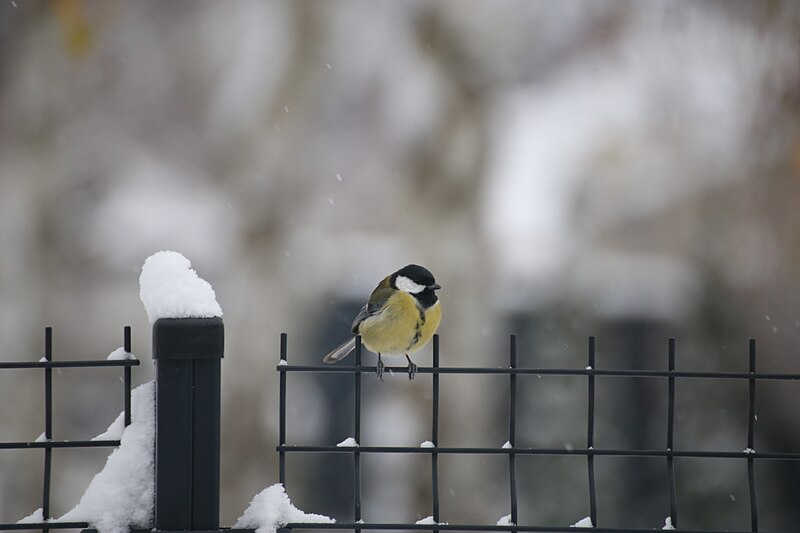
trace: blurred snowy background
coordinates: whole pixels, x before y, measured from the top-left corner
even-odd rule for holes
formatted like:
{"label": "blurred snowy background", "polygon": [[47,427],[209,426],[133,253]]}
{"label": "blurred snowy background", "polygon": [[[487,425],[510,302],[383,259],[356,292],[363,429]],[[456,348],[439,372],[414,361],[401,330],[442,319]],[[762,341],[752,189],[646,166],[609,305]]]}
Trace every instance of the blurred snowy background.
{"label": "blurred snowy background", "polygon": [[[152,379],[149,324],[138,296],[138,275],[145,257],[163,248],[181,251],[214,287],[225,314],[227,349],[223,366],[222,523],[231,524],[256,492],[277,480],[277,350],[280,331],[288,331],[291,361],[314,364],[348,333],[350,320],[379,279],[409,261],[432,269],[443,288],[442,365],[505,365],[508,333],[520,334],[520,364],[585,367],[586,336],[598,335],[598,367],[666,368],[666,336],[678,337],[678,368],[746,370],[747,337],[759,338],[759,370],[800,372],[800,237],[800,4],[787,1],[340,1],[122,2],[0,0],[0,359],[40,358],[45,324],[54,326],[55,358],[102,358],[122,342],[122,325],[133,325],[133,348],[142,361],[135,383]],[[746,383],[692,382],[678,384],[676,448],[742,451],[746,446]],[[743,529],[749,520],[745,465],[733,460],[677,461],[678,503],[682,527]],[[598,380],[597,447],[665,447],[666,384],[660,380]],[[660,527],[668,513],[665,465],[656,459],[597,459],[600,515],[605,526]],[[519,446],[585,446],[585,379],[521,378]],[[442,380],[442,445],[499,445],[506,441],[506,380],[491,377],[451,376]],[[584,458],[519,458],[521,523],[567,525],[588,514]],[[450,456],[441,458],[442,519],[452,522],[493,523],[508,512],[507,465],[503,458]],[[430,514],[428,457],[372,456],[364,457],[364,518],[368,521],[412,521]],[[367,378],[363,444],[415,445],[429,438],[429,375],[410,383],[399,375],[383,384]],[[81,439],[101,433],[123,407],[117,372],[62,370],[55,375],[55,437]],[[289,442],[335,444],[352,433],[347,380],[291,376]],[[289,460],[288,492],[299,508],[347,519],[351,516],[349,456]],[[28,370],[0,372],[0,440],[33,440],[42,430],[42,372]],[[798,384],[774,384],[759,388],[756,450],[799,450]],[[0,522],[14,521],[39,506],[42,452],[2,451],[0,455]],[[791,530],[800,518],[800,468],[792,463],[758,462],[762,528]],[[71,508],[106,457],[103,450],[54,451],[54,515]],[[415,359],[430,365],[429,348]]]}

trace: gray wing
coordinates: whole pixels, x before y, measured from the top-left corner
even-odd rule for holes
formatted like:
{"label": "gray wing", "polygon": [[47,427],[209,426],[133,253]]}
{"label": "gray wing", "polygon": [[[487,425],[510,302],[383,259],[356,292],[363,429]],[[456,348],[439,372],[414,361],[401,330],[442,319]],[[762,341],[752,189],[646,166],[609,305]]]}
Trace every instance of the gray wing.
{"label": "gray wing", "polygon": [[362,322],[367,318],[376,314],[380,311],[382,305],[373,303],[366,303],[362,308],[355,318],[352,324],[351,329],[352,334],[358,334],[358,328],[361,322]]}

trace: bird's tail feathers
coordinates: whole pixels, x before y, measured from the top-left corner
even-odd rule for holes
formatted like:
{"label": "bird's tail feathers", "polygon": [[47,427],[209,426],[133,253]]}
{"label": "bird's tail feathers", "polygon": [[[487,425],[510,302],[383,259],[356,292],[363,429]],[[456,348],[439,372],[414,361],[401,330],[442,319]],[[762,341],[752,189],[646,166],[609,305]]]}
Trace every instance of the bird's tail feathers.
{"label": "bird's tail feathers", "polygon": [[346,341],[326,355],[323,360],[324,363],[334,363],[346,357],[355,347],[355,336]]}

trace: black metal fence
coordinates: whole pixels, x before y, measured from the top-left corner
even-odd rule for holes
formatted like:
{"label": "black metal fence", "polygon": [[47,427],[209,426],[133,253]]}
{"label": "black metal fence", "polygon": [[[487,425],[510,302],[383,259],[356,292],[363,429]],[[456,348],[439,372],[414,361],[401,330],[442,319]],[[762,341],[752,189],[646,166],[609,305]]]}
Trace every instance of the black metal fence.
{"label": "black metal fence", "polygon": [[[282,334],[280,343],[279,380],[279,478],[285,487],[287,479],[286,459],[288,454],[344,454],[352,456],[353,500],[353,522],[323,523],[289,523],[280,531],[305,530],[382,530],[556,532],[576,531],[572,527],[518,523],[517,456],[577,456],[586,458],[588,489],[586,496],[594,531],[634,533],[653,529],[604,527],[602,509],[598,509],[595,464],[595,457],[646,457],[663,459],[667,475],[668,500],[663,506],[678,532],[693,533],[692,529],[680,529],[677,500],[680,484],[675,475],[675,460],[685,458],[719,458],[740,461],[747,467],[751,532],[759,531],[759,508],[756,490],[756,464],[763,460],[800,461],[800,453],[754,451],[756,386],[758,382],[800,380],[800,374],[758,373],[756,369],[756,342],[750,340],[748,372],[706,372],[680,371],[675,369],[675,340],[669,339],[666,370],[600,369],[595,364],[595,339],[589,338],[586,368],[530,368],[517,366],[517,338],[511,335],[506,368],[442,367],[439,363],[439,336],[433,337],[433,366],[418,368],[418,374],[432,374],[432,409],[431,447],[383,446],[361,446],[362,374],[376,372],[376,367],[363,365],[361,340],[356,341],[355,366],[293,365],[288,363],[287,336]],[[204,319],[161,319],[153,327],[153,353],[156,369],[155,517],[152,531],[233,531],[219,527],[219,477],[220,369],[224,346],[224,330],[221,318]],[[743,452],[678,450],[674,448],[676,381],[699,379],[747,381],[748,385],[748,433]],[[662,449],[615,449],[595,447],[595,381],[604,377],[657,379],[665,381],[668,399],[666,441]],[[586,447],[578,449],[531,448],[519,445],[517,409],[518,379],[519,375],[568,376],[586,380],[588,390]],[[508,445],[497,447],[439,447],[439,404],[441,376],[463,374],[507,376],[509,405],[508,422]],[[353,436],[359,445],[352,447],[288,444],[286,439],[288,375],[294,373],[347,373],[353,375]],[[363,454],[424,454],[430,456],[431,514],[434,524],[386,523],[364,523],[362,519],[361,462]],[[499,455],[508,459],[508,497],[509,525],[445,523],[449,517],[441,516],[439,493],[439,457],[443,455]],[[25,442],[0,442],[0,452],[4,449],[44,449],[44,472],[42,502],[44,520],[50,519],[50,491],[53,448],[118,447],[119,440],[66,441],[53,439],[52,400],[52,369],[71,367],[122,367],[124,375],[125,424],[131,423],[131,367],[139,364],[139,360],[53,360],[52,331],[46,328],[44,358],[37,362],[0,362],[0,369],[39,368],[44,370],[45,424],[43,439]],[[88,523],[47,521],[35,523],[0,523],[0,530],[61,529],[89,528]],[[125,327],[124,350],[130,351],[130,329]],[[722,533],[706,529],[703,533]]]}
{"label": "black metal fence", "polygon": [[[115,447],[120,445],[120,440],[54,440],[53,429],[53,368],[88,368],[123,367],[124,423],[127,427],[131,422],[131,367],[141,364],[137,359],[111,360],[53,360],[53,341],[52,328],[48,327],[45,330],[44,355],[39,361],[0,362],[0,370],[11,369],[44,369],[44,431],[42,437],[34,441],[12,442],[0,442],[0,451],[9,449],[26,450],[43,449],[44,453],[43,484],[41,506],[44,521],[51,519],[50,510],[52,459],[52,450],[56,448],[80,448]],[[57,529],[89,528],[89,524],[84,522],[41,522],[20,524],[16,523],[0,523],[0,530]],[[131,353],[131,328],[126,326],[124,330],[124,351]]]}
{"label": "black metal fence", "polygon": [[[586,456],[588,485],[587,500],[594,531],[634,533],[652,531],[652,528],[603,527],[602,512],[598,510],[595,477],[595,457],[640,457],[663,458],[667,476],[668,501],[663,506],[677,532],[692,533],[696,530],[680,528],[677,495],[679,488],[675,475],[675,458],[720,458],[741,461],[747,467],[751,532],[759,532],[759,510],[756,489],[756,462],[763,460],[800,461],[800,453],[786,453],[755,451],[754,446],[756,412],[756,386],[759,381],[800,381],[800,374],[756,373],[756,341],[749,340],[749,372],[710,372],[680,371],[675,369],[675,339],[667,341],[667,370],[601,369],[596,367],[595,337],[588,338],[587,368],[520,368],[517,364],[517,343],[514,334],[510,338],[507,368],[443,367],[439,364],[439,337],[434,335],[432,367],[418,367],[418,374],[432,374],[432,409],[431,447],[385,446],[361,446],[362,373],[375,373],[376,366],[362,366],[360,338],[356,342],[354,366],[292,365],[288,363],[286,334],[281,335],[279,371],[280,377],[279,475],[281,483],[286,484],[286,455],[292,453],[348,454],[352,456],[353,494],[353,522],[330,524],[287,524],[283,531],[324,529],[377,530],[575,532],[576,528],[543,524],[518,524],[517,472],[516,457],[521,456]],[[736,380],[748,382],[748,433],[741,452],[679,450],[674,448],[676,380]],[[518,375],[561,376],[585,377],[588,389],[586,441],[585,448],[564,449],[517,447],[517,379]],[[666,440],[662,449],[609,449],[595,446],[595,381],[599,377],[664,379],[668,398],[668,408],[665,414]],[[508,447],[439,447],[439,392],[441,376],[455,374],[508,375],[509,412],[508,417]],[[354,438],[359,445],[354,447],[295,445],[286,443],[286,402],[288,373],[349,373],[353,375],[354,412],[353,416]],[[431,457],[431,515],[435,524],[381,523],[362,523],[361,458],[362,454],[425,454]],[[440,515],[439,482],[439,456],[444,454],[506,456],[508,460],[508,507],[511,525],[443,523],[449,519]],[[703,533],[723,533],[718,530],[703,530]],[[406,368],[386,368],[403,373]]]}
{"label": "black metal fence", "polygon": [[[154,531],[219,531],[220,368],[224,350],[224,328],[221,318],[160,319],[153,325],[153,357],[156,368],[155,488],[154,521],[151,527],[135,531],[142,533]],[[131,423],[131,367],[139,365],[139,360],[82,360],[54,361],[52,357],[52,331],[46,328],[45,357],[40,362],[0,362],[0,369],[43,368],[45,373],[45,425],[44,440],[25,442],[0,442],[0,449],[45,449],[42,508],[45,522],[0,523],[0,530],[16,530],[87,529],[91,524],[84,522],[50,521],[51,449],[58,448],[115,447],[120,445],[120,440],[101,440],[65,441],[53,440],[52,421],[52,369],[71,367],[124,367],[125,426]],[[125,327],[124,347],[126,352],[131,352],[130,327]],[[252,530],[231,530],[227,532],[252,533]]]}

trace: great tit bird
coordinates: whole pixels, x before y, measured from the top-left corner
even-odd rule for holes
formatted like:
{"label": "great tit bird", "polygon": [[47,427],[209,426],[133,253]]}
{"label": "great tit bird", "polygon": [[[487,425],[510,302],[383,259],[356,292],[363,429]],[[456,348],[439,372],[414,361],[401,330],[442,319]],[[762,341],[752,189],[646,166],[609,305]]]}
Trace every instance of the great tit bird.
{"label": "great tit bird", "polygon": [[[354,335],[361,335],[362,341],[366,348],[378,354],[377,375],[382,380],[384,366],[382,356],[405,356],[408,361],[408,371],[409,379],[413,379],[416,373],[417,367],[410,359],[409,354],[418,351],[429,342],[438,328],[441,318],[441,306],[435,291],[442,289],[436,282],[431,272],[422,266],[411,264],[402,268],[383,279],[373,291],[368,301],[354,319],[351,330]],[[334,363],[346,357],[355,347],[355,336],[327,354],[322,361],[326,363]]]}

